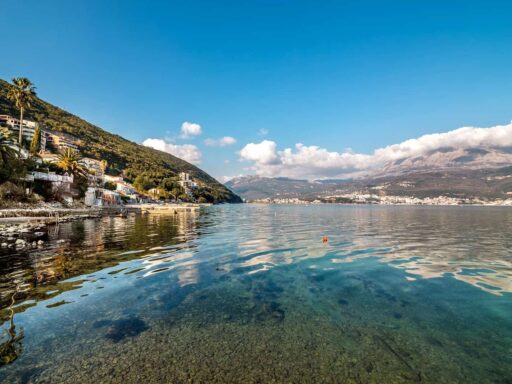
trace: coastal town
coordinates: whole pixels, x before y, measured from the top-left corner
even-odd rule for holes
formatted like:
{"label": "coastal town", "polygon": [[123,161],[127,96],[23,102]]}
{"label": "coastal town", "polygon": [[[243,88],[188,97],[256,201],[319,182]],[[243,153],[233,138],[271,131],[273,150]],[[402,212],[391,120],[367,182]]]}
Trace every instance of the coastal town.
{"label": "coastal town", "polygon": [[[175,182],[179,187],[177,194],[173,196],[169,194],[162,188],[156,186],[146,190],[138,189],[122,177],[107,174],[106,170],[108,165],[106,161],[80,156],[79,146],[80,140],[72,135],[47,128],[34,121],[26,120],[21,121],[11,115],[0,115],[0,136],[2,140],[0,144],[7,155],[18,156],[20,160],[24,160],[30,163],[31,168],[17,180],[25,185],[24,192],[28,197],[37,195],[37,191],[45,191],[46,196],[70,206],[77,200],[83,198],[83,203],[89,207],[116,206],[131,204],[170,202],[195,202],[193,191],[199,186],[187,172],[180,172]],[[83,194],[77,186],[77,176],[84,178]],[[21,137],[23,142],[30,143],[30,150],[18,144],[17,137]],[[71,163],[67,170],[65,166],[59,165],[67,163]]]}
{"label": "coastal town", "polygon": [[266,198],[251,200],[250,203],[273,204],[296,204],[300,205],[315,204],[366,204],[389,205],[429,205],[446,206],[469,205],[502,206],[512,206],[512,197],[505,199],[486,200],[479,198],[464,198],[444,196],[429,197],[421,198],[413,196],[398,196],[378,194],[370,194],[362,191],[351,193],[314,198],[282,197]]}

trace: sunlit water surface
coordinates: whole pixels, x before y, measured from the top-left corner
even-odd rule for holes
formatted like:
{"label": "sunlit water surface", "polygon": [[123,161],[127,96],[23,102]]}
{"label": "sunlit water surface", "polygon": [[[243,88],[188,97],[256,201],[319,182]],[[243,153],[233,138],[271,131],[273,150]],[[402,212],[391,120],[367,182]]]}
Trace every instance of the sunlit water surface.
{"label": "sunlit water surface", "polygon": [[0,351],[4,364],[0,366],[0,382],[25,383],[302,382],[381,383],[512,383],[512,209],[483,207],[286,206],[238,205],[210,207],[198,213],[188,212],[175,215],[139,215],[66,223],[51,229],[49,245],[42,249],[19,252],[0,250]]}

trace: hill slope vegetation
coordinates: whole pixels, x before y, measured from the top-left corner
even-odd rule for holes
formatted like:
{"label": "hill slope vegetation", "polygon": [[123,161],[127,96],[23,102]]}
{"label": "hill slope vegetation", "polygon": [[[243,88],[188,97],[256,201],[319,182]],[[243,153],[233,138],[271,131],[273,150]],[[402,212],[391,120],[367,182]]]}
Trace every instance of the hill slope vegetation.
{"label": "hill slope vegetation", "polygon": [[[166,179],[176,177],[179,172],[187,172],[199,183],[201,196],[210,202],[241,202],[240,198],[205,172],[191,164],[170,154],[140,145],[108,132],[74,115],[38,98],[37,97],[32,106],[25,114],[25,118],[36,121],[53,130],[64,132],[75,136],[80,140],[79,149],[83,156],[98,159],[105,159],[109,166],[109,174],[121,174],[132,183],[138,175],[159,186]],[[17,117],[19,113],[13,102],[7,99],[7,92],[10,84],[0,78],[0,114],[8,114]]]}

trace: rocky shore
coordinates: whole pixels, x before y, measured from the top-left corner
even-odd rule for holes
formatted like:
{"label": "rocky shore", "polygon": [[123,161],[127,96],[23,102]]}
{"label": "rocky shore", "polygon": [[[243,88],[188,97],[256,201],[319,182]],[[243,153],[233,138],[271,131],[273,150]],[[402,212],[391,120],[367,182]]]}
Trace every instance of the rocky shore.
{"label": "rocky shore", "polygon": [[11,223],[6,224],[0,224],[0,246],[3,248],[21,248],[42,246],[48,237],[47,224],[43,223],[25,223],[21,224]]}
{"label": "rocky shore", "polygon": [[135,213],[165,213],[183,211],[190,211],[199,209],[210,204],[147,204],[143,205],[123,206],[115,206],[96,208],[69,208],[45,207],[0,209],[0,248],[18,248],[41,247],[48,239],[48,227],[64,222],[84,219],[99,218],[103,216],[120,215],[124,217],[130,212]]}
{"label": "rocky shore", "polygon": [[18,216],[3,218],[0,217],[0,248],[16,248],[41,247],[48,239],[48,227],[60,223],[69,221],[101,217],[100,213],[90,213],[86,214],[79,214],[59,216],[55,215],[51,216]]}

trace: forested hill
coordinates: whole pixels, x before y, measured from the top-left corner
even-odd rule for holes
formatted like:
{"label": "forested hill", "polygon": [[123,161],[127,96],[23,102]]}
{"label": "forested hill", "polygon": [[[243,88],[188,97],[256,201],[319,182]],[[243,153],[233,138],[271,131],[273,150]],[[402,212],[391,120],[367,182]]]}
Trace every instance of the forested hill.
{"label": "forested hill", "polygon": [[[139,175],[143,175],[157,182],[166,178],[173,177],[183,171],[188,172],[203,187],[205,195],[212,201],[219,202],[241,202],[240,198],[201,169],[173,155],[149,148],[127,140],[120,136],[108,132],[74,115],[40,99],[36,98],[32,106],[25,114],[26,118],[41,123],[51,129],[71,134],[80,139],[79,149],[83,156],[99,159],[105,159],[108,163],[110,173],[118,173],[132,181]],[[8,114],[17,117],[19,113],[13,102],[7,99],[7,92],[10,84],[0,78],[0,114]]]}

